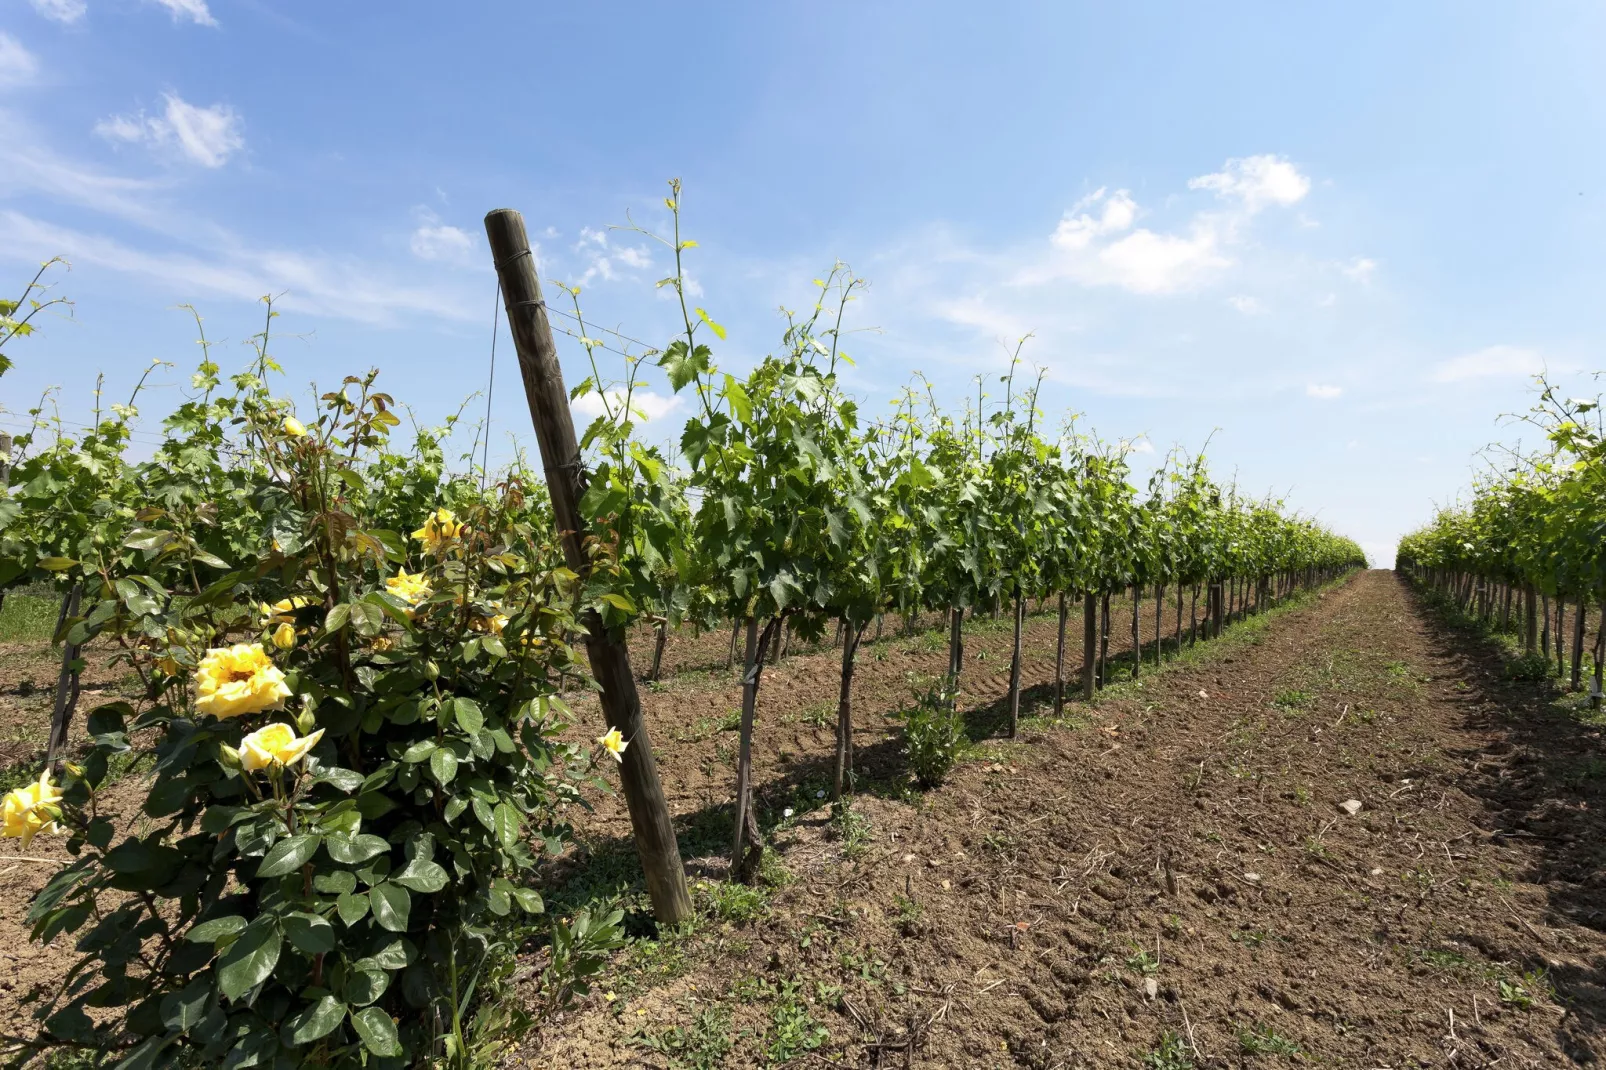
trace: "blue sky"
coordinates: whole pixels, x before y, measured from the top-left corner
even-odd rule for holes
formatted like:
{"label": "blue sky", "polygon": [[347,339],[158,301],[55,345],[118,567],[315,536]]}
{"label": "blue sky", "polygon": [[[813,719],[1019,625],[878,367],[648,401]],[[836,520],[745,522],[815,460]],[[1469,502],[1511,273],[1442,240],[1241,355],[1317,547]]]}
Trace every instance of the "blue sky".
{"label": "blue sky", "polygon": [[[116,400],[153,357],[179,362],[141,402],[148,427],[176,399],[197,352],[183,302],[198,306],[226,364],[243,362],[262,293],[283,294],[276,349],[294,391],[378,364],[394,394],[434,421],[486,384],[494,286],[479,220],[495,206],[524,211],[548,278],[584,284],[583,305],[600,323],[661,345],[674,321],[654,283],[668,268],[662,251],[607,224],[663,225],[664,180],[681,176],[699,302],[731,330],[719,360],[742,367],[779,341],[777,306],[805,304],[809,283],[840,257],[871,283],[854,311],[853,388],[872,408],[892,398],[918,369],[957,408],[977,373],[997,376],[1016,337],[1035,331],[1023,355],[1048,371],[1044,408],[1079,411],[1103,436],[1196,448],[1211,434],[1215,469],[1255,493],[1274,490],[1390,561],[1393,541],[1470,480],[1480,446],[1519,435],[1496,417],[1526,408],[1535,369],[1590,387],[1606,331],[1606,15],[1598,3],[1273,5],[887,4],[552,5],[292,4],[279,0],[0,0],[0,276],[22,282],[34,262],[59,253],[74,263],[58,286],[77,306],[17,348],[0,396],[7,424],[53,384],[67,419],[83,419],[98,371]],[[531,439],[505,333],[493,417],[493,457]],[[649,404],[666,433],[685,416],[669,399]],[[561,338],[576,382],[579,349]]]}

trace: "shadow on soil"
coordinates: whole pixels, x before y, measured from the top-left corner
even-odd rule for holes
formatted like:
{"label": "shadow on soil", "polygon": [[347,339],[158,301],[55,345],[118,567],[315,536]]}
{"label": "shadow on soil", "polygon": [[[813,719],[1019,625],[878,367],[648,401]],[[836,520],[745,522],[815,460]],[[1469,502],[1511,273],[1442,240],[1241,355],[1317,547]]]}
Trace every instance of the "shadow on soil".
{"label": "shadow on soil", "polygon": [[[1509,678],[1510,651],[1472,619],[1401,577],[1409,603],[1428,624],[1434,652],[1464,669],[1460,677],[1466,686],[1444,699],[1462,711],[1466,728],[1494,733],[1498,738],[1486,748],[1453,753],[1470,771],[1458,785],[1488,806],[1487,830],[1495,843],[1519,843],[1537,852],[1528,870],[1510,876],[1545,888],[1549,917],[1606,932],[1606,754],[1599,715],[1560,688],[1555,680],[1522,680]],[[1575,955],[1542,956],[1531,939],[1513,956],[1509,948],[1495,952],[1520,961],[1524,969],[1547,970],[1560,1000],[1569,1008],[1557,1040],[1578,1058],[1589,1059],[1582,1037],[1599,1037],[1606,1028],[1606,960],[1579,966]]]}

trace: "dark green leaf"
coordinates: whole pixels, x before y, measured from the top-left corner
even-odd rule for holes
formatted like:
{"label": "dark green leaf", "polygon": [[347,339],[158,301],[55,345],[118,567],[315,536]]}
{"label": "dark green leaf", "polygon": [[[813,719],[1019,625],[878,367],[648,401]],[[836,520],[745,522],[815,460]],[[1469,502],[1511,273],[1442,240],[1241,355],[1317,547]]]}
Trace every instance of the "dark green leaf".
{"label": "dark green leaf", "polygon": [[316,852],[321,841],[320,836],[309,834],[299,834],[280,841],[268,851],[256,874],[259,879],[281,876],[293,872],[309,861]]}
{"label": "dark green leaf", "polygon": [[348,865],[361,863],[387,850],[389,845],[385,839],[371,834],[361,834],[353,837],[331,836],[325,841],[329,855],[334,861]]}
{"label": "dark green leaf", "polygon": [[383,1058],[400,1057],[403,1053],[394,1021],[379,1007],[368,1007],[351,1015],[353,1026],[370,1052]]}
{"label": "dark green leaf", "polygon": [[220,988],[226,999],[235,1000],[270,976],[280,957],[282,941],[276,918],[262,915],[252,923],[219,959],[217,967]]}
{"label": "dark green leaf", "polygon": [[186,935],[187,940],[200,943],[216,943],[219,939],[242,932],[247,926],[246,919],[235,914],[212,919],[193,926]]}
{"label": "dark green leaf", "polygon": [[409,893],[404,887],[388,882],[375,886],[369,893],[375,921],[384,929],[395,932],[404,932],[408,924],[411,900]]}
{"label": "dark green leaf", "polygon": [[304,912],[293,912],[285,916],[283,922],[284,933],[295,947],[310,955],[330,952],[335,946],[336,940],[333,928],[324,917]]}
{"label": "dark green leaf", "polygon": [[290,1046],[298,1046],[308,1044],[327,1035],[340,1025],[346,1012],[345,1006],[333,996],[325,995],[312,1005],[303,1009],[286,1020],[281,1036],[284,1043]]}

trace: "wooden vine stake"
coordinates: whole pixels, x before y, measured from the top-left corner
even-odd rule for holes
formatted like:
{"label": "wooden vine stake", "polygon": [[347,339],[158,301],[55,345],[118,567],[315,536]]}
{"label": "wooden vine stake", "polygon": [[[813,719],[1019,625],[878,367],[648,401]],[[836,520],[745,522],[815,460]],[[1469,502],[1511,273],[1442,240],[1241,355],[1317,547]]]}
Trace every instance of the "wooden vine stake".
{"label": "wooden vine stake", "polygon": [[[568,567],[584,578],[590,569],[582,543],[586,526],[578,508],[587,483],[558,358],[523,218],[513,209],[497,209],[485,216],[485,226],[534,426],[556,521]],[[618,729],[629,743],[621,761],[621,781],[654,912],[660,923],[674,925],[691,918],[693,910],[678,847],[629,660],[627,644],[619,629],[606,629],[596,611],[588,611],[581,617],[592,674],[601,688],[600,703],[608,727]]]}

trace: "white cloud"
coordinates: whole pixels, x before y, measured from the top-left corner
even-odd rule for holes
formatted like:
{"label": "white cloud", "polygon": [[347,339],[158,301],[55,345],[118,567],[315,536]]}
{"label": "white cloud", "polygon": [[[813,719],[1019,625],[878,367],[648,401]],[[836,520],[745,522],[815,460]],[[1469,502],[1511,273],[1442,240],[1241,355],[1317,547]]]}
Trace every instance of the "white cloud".
{"label": "white cloud", "polygon": [[1131,453],[1142,454],[1152,454],[1156,451],[1154,445],[1146,438],[1140,438],[1140,439],[1124,442],[1123,446],[1129,449]]}
{"label": "white cloud", "polygon": [[1189,188],[1211,190],[1224,199],[1239,200],[1249,212],[1255,212],[1269,205],[1292,205],[1303,199],[1310,190],[1310,180],[1285,158],[1267,154],[1228,160],[1223,171],[1194,178],[1189,181]]}
{"label": "white cloud", "polygon": [[415,256],[424,260],[463,264],[469,262],[474,249],[474,240],[469,233],[455,226],[444,224],[432,210],[422,206],[415,209],[414,213],[419,225],[411,235],[410,249]]}
{"label": "white cloud", "polygon": [[1054,254],[1049,262],[1029,268],[1017,280],[1028,285],[1066,277],[1087,285],[1111,285],[1134,292],[1147,294],[1172,292],[1189,284],[1205,273],[1231,262],[1217,253],[1218,235],[1215,225],[1202,218],[1196,219],[1187,236],[1159,233],[1146,228],[1131,230],[1140,210],[1126,189],[1109,194],[1103,187],[1077,202],[1061,219],[1049,240]]}
{"label": "white cloud", "polygon": [[1264,307],[1255,297],[1244,295],[1234,295],[1227,298],[1227,303],[1236,310],[1245,315],[1256,315],[1266,312]]}
{"label": "white cloud", "polygon": [[1377,267],[1376,261],[1368,258],[1358,256],[1344,264],[1340,265],[1340,270],[1344,275],[1357,282],[1364,284],[1369,283]]}
{"label": "white cloud", "polygon": [[30,84],[38,73],[38,60],[15,38],[0,30],[0,88]]}
{"label": "white cloud", "polygon": [[211,169],[223,166],[231,155],[244,147],[240,118],[229,106],[222,104],[205,107],[191,105],[173,92],[164,95],[166,107],[161,117],[148,117],[143,112],[133,116],[113,116],[97,123],[93,131],[108,140],[129,143],[143,143],[176,152],[189,161]]}
{"label": "white cloud", "polygon": [[410,247],[414,255],[426,260],[455,260],[466,259],[474,244],[468,233],[459,228],[449,225],[425,226],[417,227],[411,238]]}
{"label": "white cloud", "polygon": [[1313,398],[1328,400],[1336,399],[1342,395],[1343,389],[1339,386],[1327,384],[1313,384],[1306,386],[1306,395]]}
{"label": "white cloud", "polygon": [[644,245],[635,247],[622,247],[615,252],[614,257],[626,266],[635,269],[645,269],[652,265],[651,257],[648,249]]}
{"label": "white cloud", "polygon": [[1146,229],[1140,229],[1100,250],[1098,260],[1100,270],[1093,277],[1096,281],[1107,282],[1137,293],[1152,294],[1173,292],[1191,285],[1209,272],[1229,266],[1232,260],[1218,251],[1220,239],[1215,227],[1201,221],[1195,224],[1187,236],[1157,233]]}
{"label": "white cloud", "polygon": [[[617,278],[620,269],[638,270],[650,267],[653,261],[646,246],[611,246],[607,231],[583,226],[573,249],[585,257],[587,266],[579,277],[579,285],[583,286],[598,278],[607,281]],[[688,278],[688,293],[692,292]]]}
{"label": "white cloud", "polygon": [[74,23],[86,15],[87,5],[84,0],[30,0],[32,6],[38,14],[48,19],[64,23]]}
{"label": "white cloud", "polygon": [[[676,396],[664,396],[648,391],[636,390],[629,397],[633,421],[642,423],[658,420],[673,413],[682,405],[683,398]],[[575,400],[572,404],[573,411],[589,420],[606,414],[602,396],[593,391]],[[612,390],[607,392],[607,404],[617,414],[625,399],[623,391]]]}
{"label": "white cloud", "polygon": [[185,18],[198,25],[217,27],[218,23],[211,13],[205,0],[153,0],[167,9],[176,23]]}
{"label": "white cloud", "polygon": [[[1130,229],[1136,218],[1138,208],[1127,190],[1119,190],[1106,198],[1106,190],[1101,188],[1077,202],[1062,218],[1051,238],[1052,244],[1062,249],[1083,249],[1096,238]],[[1096,218],[1084,209],[1103,203]]]}
{"label": "white cloud", "polygon": [[1431,377],[1435,382],[1456,382],[1480,378],[1533,376],[1546,370],[1545,362],[1536,350],[1506,345],[1495,345],[1440,362],[1434,367]]}
{"label": "white cloud", "polygon": [[1018,285],[1037,285],[1065,278],[1089,286],[1112,286],[1139,294],[1167,294],[1195,287],[1233,264],[1230,247],[1237,243],[1239,230],[1265,207],[1294,205],[1308,193],[1311,181],[1284,158],[1269,155],[1228,160],[1222,171],[1190,179],[1189,189],[1213,191],[1228,207],[1196,212],[1185,225],[1172,232],[1134,226],[1143,212],[1128,190],[1101,188],[1078,201],[1062,217],[1050,237],[1050,254],[1019,271],[1014,280]]}

